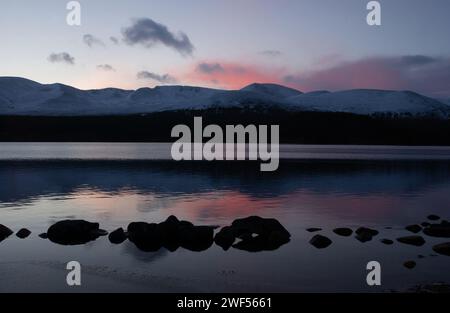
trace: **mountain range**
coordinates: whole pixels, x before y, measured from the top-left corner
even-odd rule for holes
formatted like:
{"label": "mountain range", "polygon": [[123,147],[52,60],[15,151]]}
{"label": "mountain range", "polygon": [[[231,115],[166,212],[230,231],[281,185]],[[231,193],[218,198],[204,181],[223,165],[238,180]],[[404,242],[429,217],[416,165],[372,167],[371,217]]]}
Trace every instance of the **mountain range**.
{"label": "mountain range", "polygon": [[420,117],[428,117],[446,119],[450,117],[450,101],[443,101],[427,97],[411,91],[397,91],[362,89],[333,92],[325,91],[319,91],[304,93],[298,90],[275,84],[261,84],[255,83],[238,90],[224,90],[198,87],[182,86],[160,86],[152,88],[142,88],[135,90],[126,90],[114,88],[109,88],[93,90],[82,90],[62,84],[43,84],[23,78],[13,77],[0,77],[0,116],[89,116],[130,115],[183,110],[199,110],[239,108],[251,109],[263,107],[295,112],[310,112],[351,113],[361,115]]}

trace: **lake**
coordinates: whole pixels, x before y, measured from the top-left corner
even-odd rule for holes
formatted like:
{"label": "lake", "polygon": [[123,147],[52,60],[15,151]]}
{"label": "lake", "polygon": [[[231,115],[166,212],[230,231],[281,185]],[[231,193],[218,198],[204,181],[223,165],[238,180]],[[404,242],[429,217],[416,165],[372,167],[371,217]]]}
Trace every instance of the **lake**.
{"label": "lake", "polygon": [[[386,292],[392,290],[404,290],[419,284],[438,282],[450,283],[450,257],[435,254],[431,246],[450,240],[425,236],[426,244],[420,247],[401,244],[385,245],[379,239],[414,235],[404,229],[406,225],[423,223],[431,213],[450,220],[450,147],[332,146],[280,145],[280,166],[277,172],[259,172],[259,162],[181,162],[170,161],[170,144],[114,143],[0,143],[0,223],[16,231],[25,226],[33,233],[24,240],[12,235],[0,243],[0,292],[28,291],[51,292],[223,292]],[[105,236],[84,245],[64,246],[37,237],[56,221],[67,219],[82,219],[100,223],[101,228],[111,231],[135,221],[161,222],[171,215],[201,225],[229,226],[233,220],[253,215],[277,219],[292,234],[290,242],[273,251],[249,252],[232,248],[226,251],[215,244],[205,251],[195,252],[180,248],[173,253],[163,248],[155,252],[142,252],[130,240],[115,246]],[[354,230],[361,226],[372,227],[381,233],[365,244],[352,237],[342,237],[332,233],[335,227],[348,227]],[[80,262],[82,269],[82,286],[70,288],[66,283],[66,263],[73,260]],[[369,261],[379,261],[382,269],[382,286],[371,287],[366,284],[366,266]],[[318,233],[332,239],[332,244],[324,249],[316,249],[308,241]],[[402,263],[411,259],[418,264],[414,269],[406,269]],[[317,233],[309,233],[306,229],[312,227],[323,228]]]}

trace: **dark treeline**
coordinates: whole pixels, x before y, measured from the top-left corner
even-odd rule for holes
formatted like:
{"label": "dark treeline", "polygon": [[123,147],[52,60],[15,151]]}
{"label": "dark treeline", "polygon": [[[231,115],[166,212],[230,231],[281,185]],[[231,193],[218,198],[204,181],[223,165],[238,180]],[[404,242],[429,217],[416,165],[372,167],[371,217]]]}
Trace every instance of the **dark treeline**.
{"label": "dark treeline", "polygon": [[59,117],[5,116],[0,116],[0,141],[39,141],[112,142],[170,142],[175,140],[170,137],[172,127],[178,124],[186,124],[193,130],[193,116],[199,116],[203,117],[203,126],[210,124],[227,125],[243,124],[268,125],[276,124],[280,125],[280,143],[317,144],[375,144],[398,145],[450,145],[450,120],[379,117],[362,116],[353,114],[339,113],[309,112],[290,112],[277,110],[207,109],[209,110],[177,111],[161,112],[143,115],[113,116]]}

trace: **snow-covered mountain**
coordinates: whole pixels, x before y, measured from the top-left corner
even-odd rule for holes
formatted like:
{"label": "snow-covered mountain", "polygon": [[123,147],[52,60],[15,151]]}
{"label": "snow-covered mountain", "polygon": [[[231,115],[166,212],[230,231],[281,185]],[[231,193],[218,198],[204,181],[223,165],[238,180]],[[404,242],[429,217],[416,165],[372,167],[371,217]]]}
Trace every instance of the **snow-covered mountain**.
{"label": "snow-covered mountain", "polygon": [[125,114],[141,114],[162,111],[196,109],[236,107],[274,106],[288,110],[335,112],[345,112],[368,115],[375,114],[388,114],[422,116],[432,116],[448,118],[450,114],[450,106],[439,101],[408,91],[358,90],[335,92],[321,91],[306,93],[290,88],[273,84],[252,84],[240,90],[222,90],[198,87],[180,86],[161,86],[153,88],[142,88],[135,90],[126,90],[111,88],[95,90],[81,90],[62,84],[42,84],[22,78],[10,77],[0,77],[0,115],[67,116]]}
{"label": "snow-covered mountain", "polygon": [[344,112],[364,115],[383,114],[390,114],[420,116],[430,115],[438,117],[449,117],[449,106],[446,105],[434,99],[426,97],[410,91],[397,91],[375,90],[360,89],[358,90],[353,90],[334,92],[321,92],[304,94],[290,98],[289,99],[290,104],[297,109],[311,111]]}

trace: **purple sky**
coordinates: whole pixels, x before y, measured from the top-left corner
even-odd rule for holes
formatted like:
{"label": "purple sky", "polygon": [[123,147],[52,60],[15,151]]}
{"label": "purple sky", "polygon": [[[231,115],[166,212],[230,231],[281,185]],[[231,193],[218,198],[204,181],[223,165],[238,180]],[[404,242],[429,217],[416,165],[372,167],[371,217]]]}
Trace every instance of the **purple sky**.
{"label": "purple sky", "polygon": [[270,82],[283,84],[305,91],[328,89],[335,90],[358,88],[408,89],[436,97],[450,97],[450,1],[446,0],[382,0],[382,26],[370,27],[366,22],[366,0],[248,0],[244,1],[196,0],[187,1],[173,0],[156,1],[142,0],[115,1],[99,0],[80,1],[82,26],[67,26],[66,21],[66,1],[56,0],[29,1],[23,0],[2,0],[0,10],[0,25],[2,40],[0,75],[25,77],[44,83],[60,82],[85,89],[108,87],[134,88],[166,84],[181,84],[233,89],[254,82]]}

